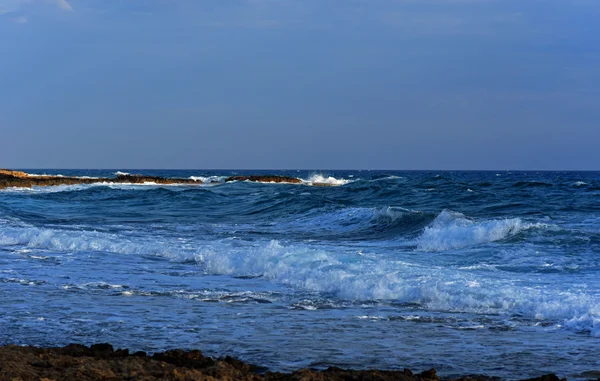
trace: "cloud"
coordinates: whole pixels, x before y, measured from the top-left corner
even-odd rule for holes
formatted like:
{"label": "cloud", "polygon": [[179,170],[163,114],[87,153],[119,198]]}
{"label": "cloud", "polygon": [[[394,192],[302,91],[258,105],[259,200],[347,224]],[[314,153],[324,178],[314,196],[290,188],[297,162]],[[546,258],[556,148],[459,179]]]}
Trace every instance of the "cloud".
{"label": "cloud", "polygon": [[58,7],[66,11],[73,11],[73,10],[70,4],[65,0],[55,0],[54,2],[56,3]]}
{"label": "cloud", "polygon": [[29,8],[34,6],[46,3],[57,7],[65,11],[73,11],[71,4],[66,0],[0,0],[0,15],[23,12]]}
{"label": "cloud", "polygon": [[43,6],[50,7],[54,7],[66,12],[74,12],[74,11],[69,1],[65,0],[0,0],[0,22],[3,19],[9,22],[14,22],[20,24],[25,24],[29,22],[29,17],[39,5],[41,9]]}

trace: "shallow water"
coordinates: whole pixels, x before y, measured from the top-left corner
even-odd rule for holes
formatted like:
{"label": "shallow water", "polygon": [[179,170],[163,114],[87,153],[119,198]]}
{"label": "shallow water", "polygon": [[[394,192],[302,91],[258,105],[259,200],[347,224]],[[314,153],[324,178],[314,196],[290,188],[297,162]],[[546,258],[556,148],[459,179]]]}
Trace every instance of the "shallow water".
{"label": "shallow water", "polygon": [[[107,342],[134,350],[156,351],[172,348],[198,348],[211,355],[230,355],[277,370],[292,370],[300,367],[411,368],[418,370],[434,367],[443,375],[486,373],[512,379],[552,372],[575,379],[587,371],[600,370],[600,178],[599,172],[472,172],[268,171],[304,179],[304,184],[262,184],[243,182],[192,186],[124,185],[105,184],[1,190],[0,199],[0,342],[39,345]],[[262,171],[132,171],[150,175],[218,180],[233,174],[258,174]],[[27,170],[26,172],[100,177],[115,175],[112,171]],[[340,185],[333,187],[310,186],[314,182]]]}

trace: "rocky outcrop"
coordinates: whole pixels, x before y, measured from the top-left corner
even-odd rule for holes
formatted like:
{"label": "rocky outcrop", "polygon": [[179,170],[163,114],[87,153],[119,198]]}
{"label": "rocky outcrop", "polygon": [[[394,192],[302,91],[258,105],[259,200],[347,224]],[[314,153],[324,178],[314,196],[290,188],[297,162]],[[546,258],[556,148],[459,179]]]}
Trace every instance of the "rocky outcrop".
{"label": "rocky outcrop", "polygon": [[113,179],[109,180],[112,182],[121,183],[141,184],[145,183],[168,184],[200,184],[203,182],[200,180],[187,179],[179,178],[168,178],[152,176],[134,175],[126,174],[122,174]]}
{"label": "rocky outcrop", "polygon": [[93,184],[96,183],[117,183],[140,184],[148,183],[165,184],[200,184],[203,182],[199,180],[177,178],[169,178],[150,176],[123,174],[119,175],[114,178],[99,178],[77,177],[42,175],[30,175],[23,172],[0,169],[0,189],[10,187],[54,186],[61,185]]}
{"label": "rocky outcrop", "polygon": [[8,170],[4,169],[0,169],[0,175],[4,175],[9,176],[20,178],[25,178],[29,176],[29,175],[24,172],[18,171]]}
{"label": "rocky outcrop", "polygon": [[[120,174],[115,177],[107,178],[71,177],[65,176],[43,175],[31,175],[24,172],[10,170],[0,169],[0,189],[12,187],[52,186],[102,183],[137,184],[151,183],[160,184],[202,184],[202,181],[189,178],[169,178],[154,176],[149,176],[134,174]],[[279,183],[300,184],[305,182],[298,178],[288,176],[268,175],[250,175],[248,176],[232,176],[225,179],[224,182],[245,181],[263,183]],[[309,185],[324,187],[334,186],[337,184],[314,182],[316,183],[305,183]],[[211,183],[215,183],[214,179]]]}
{"label": "rocky outcrop", "polygon": [[240,181],[260,182],[265,183],[302,183],[302,180],[292,177],[287,176],[265,175],[254,175],[250,176],[232,176],[225,179],[225,182]]}
{"label": "rocky outcrop", "polygon": [[[344,380],[397,381],[439,381],[435,368],[414,374],[409,368],[401,371],[363,370],[346,370],[334,367],[321,371],[304,369],[291,373],[272,373],[230,357],[215,359],[205,356],[199,351],[172,350],[148,356],[145,352],[137,352],[130,355],[128,350],[115,349],[109,344],[97,344],[90,347],[76,344],[72,344],[63,348],[47,348],[23,347],[11,345],[0,347],[0,381],[9,380],[76,380],[80,381],[115,380],[176,380],[180,381],[205,380],[279,381],[340,381]],[[477,375],[445,380],[462,381],[499,381],[499,378]],[[551,374],[526,381],[561,381],[556,375]]]}

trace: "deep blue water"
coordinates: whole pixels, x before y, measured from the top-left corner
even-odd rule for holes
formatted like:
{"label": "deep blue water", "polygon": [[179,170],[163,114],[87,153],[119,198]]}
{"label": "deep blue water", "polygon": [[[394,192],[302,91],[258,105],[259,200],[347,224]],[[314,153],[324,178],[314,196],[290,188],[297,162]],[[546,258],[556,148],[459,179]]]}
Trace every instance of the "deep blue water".
{"label": "deep blue water", "polygon": [[[266,171],[306,179],[306,184],[263,184],[242,182],[196,186],[114,185],[69,186],[0,190],[0,344],[59,345],[104,342],[134,350],[156,351],[172,348],[195,348],[216,356],[227,354],[277,370],[292,370],[300,367],[411,368],[419,371],[433,366],[443,375],[482,373],[515,378],[554,372],[571,378],[584,377],[584,372],[600,370],[600,333],[600,172],[404,172],[382,171]],[[258,174],[262,171],[127,171],[169,177],[199,177],[220,180],[232,174]],[[26,170],[33,173],[112,177],[116,170]],[[333,187],[312,187],[310,181],[326,181],[340,185]]]}

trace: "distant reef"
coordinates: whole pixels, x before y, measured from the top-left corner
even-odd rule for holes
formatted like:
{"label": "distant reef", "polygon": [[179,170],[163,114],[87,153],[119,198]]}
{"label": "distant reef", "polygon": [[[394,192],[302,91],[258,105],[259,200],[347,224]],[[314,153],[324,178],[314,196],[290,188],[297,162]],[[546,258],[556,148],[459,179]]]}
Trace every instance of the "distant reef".
{"label": "distant reef", "polygon": [[[334,367],[323,370],[302,369],[291,373],[270,372],[265,368],[251,365],[229,356],[217,359],[206,357],[198,350],[187,351],[176,349],[150,355],[144,352],[129,353],[127,349],[115,349],[109,344],[97,344],[90,347],[77,344],[72,344],[62,348],[48,348],[26,347],[11,345],[0,347],[0,380],[76,380],[81,381],[114,380],[176,380],[183,381],[200,380],[295,381],[357,381],[361,380],[380,381],[437,381],[441,380],[456,381],[500,381],[497,377],[476,375],[448,378],[438,377],[435,369],[426,370],[420,373],[414,373],[408,369],[391,371],[377,370],[346,370]],[[562,381],[554,373],[529,379],[526,381]]]}
{"label": "distant reef", "polygon": [[[29,188],[33,186],[47,186],[70,185],[102,183],[123,184],[143,184],[147,183],[162,184],[201,184],[203,183],[200,179],[180,178],[170,178],[154,176],[149,176],[137,174],[119,174],[114,177],[107,177],[97,178],[50,175],[34,175],[19,171],[0,169],[0,189],[11,187],[24,187]],[[266,175],[254,175],[250,176],[232,176],[225,179],[224,182],[243,181],[266,183],[285,183],[298,184],[304,182],[300,179],[286,176]],[[318,186],[329,186],[332,184],[318,183],[311,183],[311,185]]]}

